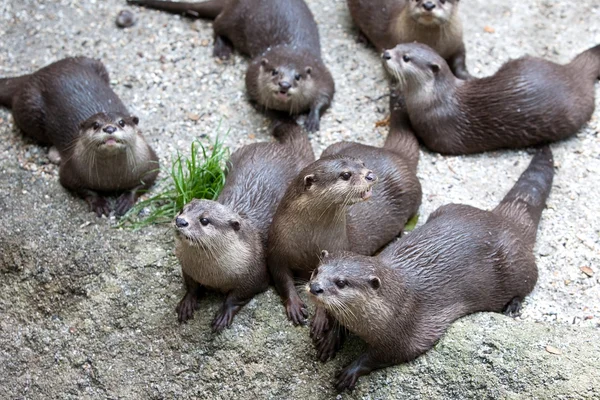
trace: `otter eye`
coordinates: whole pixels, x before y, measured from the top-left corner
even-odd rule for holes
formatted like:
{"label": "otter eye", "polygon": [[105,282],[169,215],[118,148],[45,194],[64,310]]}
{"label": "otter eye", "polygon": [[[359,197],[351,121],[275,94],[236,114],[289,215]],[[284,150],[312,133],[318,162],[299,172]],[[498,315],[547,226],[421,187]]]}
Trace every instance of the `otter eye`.
{"label": "otter eye", "polygon": [[404,62],[408,62],[407,63],[411,61],[411,57],[406,54],[402,56],[402,58]]}
{"label": "otter eye", "polygon": [[277,76],[279,74],[278,70],[274,69],[272,71],[272,75],[275,76]]}
{"label": "otter eye", "polygon": [[118,121],[118,125],[122,127],[125,127],[125,121],[121,119],[121,120]]}
{"label": "otter eye", "polygon": [[94,130],[95,129],[96,130],[100,128],[100,123],[98,122],[94,122],[92,126]]}
{"label": "otter eye", "polygon": [[336,286],[341,289],[343,289],[347,284],[345,280],[339,279],[335,281]]}
{"label": "otter eye", "polygon": [[351,178],[352,174],[351,172],[344,172],[340,174],[340,177],[344,180],[349,180]]}
{"label": "otter eye", "polygon": [[298,81],[303,77],[299,74],[296,74],[295,76],[295,80]]}
{"label": "otter eye", "polygon": [[203,226],[207,226],[210,222],[207,218],[202,218],[201,217],[200,222]]}

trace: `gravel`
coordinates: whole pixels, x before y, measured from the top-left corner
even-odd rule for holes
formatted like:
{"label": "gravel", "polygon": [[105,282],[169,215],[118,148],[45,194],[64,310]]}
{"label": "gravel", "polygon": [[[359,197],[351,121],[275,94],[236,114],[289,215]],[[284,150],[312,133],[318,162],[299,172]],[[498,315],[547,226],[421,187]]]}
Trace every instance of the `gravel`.
{"label": "gravel", "polygon": [[[47,148],[38,146],[18,132],[7,109],[0,109],[0,361],[0,398],[173,398],[177,397],[246,398],[331,398],[332,374],[356,355],[361,344],[356,340],[334,361],[324,365],[316,362],[306,329],[291,327],[273,289],[255,298],[238,316],[234,327],[218,337],[208,332],[209,323],[222,298],[213,295],[203,302],[195,321],[178,327],[173,310],[183,292],[170,229],[157,226],[137,232],[113,229],[114,220],[96,218],[83,202],[59,187],[57,168],[47,161]],[[590,123],[575,136],[552,146],[557,166],[553,189],[541,221],[535,250],[540,276],[536,289],[526,300],[523,315],[515,321],[484,313],[461,320],[433,351],[416,361],[362,378],[353,398],[380,398],[404,395],[432,398],[568,398],[598,398],[600,299],[600,138],[599,84],[596,111]],[[231,148],[258,141],[269,141],[268,121],[248,104],[243,81],[247,59],[237,53],[227,64],[212,59],[212,23],[126,6],[125,1],[0,1],[0,77],[28,73],[66,56],[83,55],[102,59],[110,73],[114,89],[141,121],[140,125],[165,166],[177,150],[187,150],[192,140],[223,136]],[[506,60],[529,54],[565,64],[580,52],[600,42],[600,4],[595,0],[573,2],[541,0],[511,4],[500,0],[473,0],[461,3],[469,71],[480,77],[494,73]],[[320,132],[310,136],[316,153],[340,139],[382,145],[387,131],[374,125],[387,115],[387,79],[374,50],[358,43],[344,0],[307,0],[319,24],[325,61],[336,80],[337,93],[331,108],[322,119]],[[424,192],[420,225],[435,208],[454,201],[488,209],[494,207],[523,171],[532,156],[525,151],[503,151],[471,156],[445,157],[422,150],[418,173]],[[114,20],[121,9],[132,10],[138,20],[132,28],[118,29]],[[562,347],[562,356],[547,353],[546,346]]]}

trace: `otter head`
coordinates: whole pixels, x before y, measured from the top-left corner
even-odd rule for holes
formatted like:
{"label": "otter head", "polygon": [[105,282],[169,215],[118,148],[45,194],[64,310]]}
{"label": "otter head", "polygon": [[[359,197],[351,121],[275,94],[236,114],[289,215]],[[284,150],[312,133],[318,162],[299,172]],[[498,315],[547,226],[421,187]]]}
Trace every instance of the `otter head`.
{"label": "otter head", "polygon": [[411,43],[409,44],[400,44],[392,49],[384,51],[382,55],[384,66],[388,73],[397,79],[401,90],[408,92],[424,90],[428,93],[435,94],[434,85],[445,80],[447,76],[453,76],[445,60],[432,49],[426,45],[418,43]]}
{"label": "otter head", "polygon": [[457,11],[459,0],[408,0],[408,14],[413,20],[422,25],[429,26],[442,26],[448,23]]}
{"label": "otter head", "polygon": [[363,162],[355,158],[344,156],[334,156],[319,159],[305,168],[299,175],[297,184],[303,187],[304,198],[315,199],[319,202],[328,205],[351,205],[369,199],[372,193],[372,187],[377,181],[377,177],[371,170],[367,169]]}
{"label": "otter head", "polygon": [[370,312],[384,311],[385,307],[381,296],[382,278],[378,272],[382,268],[377,266],[377,258],[350,253],[343,253],[330,256],[327,251],[322,251],[320,264],[312,273],[310,280],[306,288],[312,301],[319,305],[324,307],[330,312],[344,325],[351,326],[357,323],[356,318],[369,317]]}
{"label": "otter head", "polygon": [[125,152],[129,148],[134,147],[135,142],[139,134],[137,126],[139,122],[138,117],[125,115],[118,113],[106,113],[102,112],[92,116],[80,124],[80,137],[87,152],[90,150],[106,154],[116,154]]}
{"label": "otter head", "polygon": [[318,90],[313,79],[313,67],[309,65],[299,64],[294,60],[299,57],[285,57],[286,62],[282,63],[276,63],[266,58],[261,59],[258,80],[260,99],[264,106],[268,108],[283,111],[287,111],[293,114],[299,113],[308,109]]}
{"label": "otter head", "polygon": [[209,255],[218,249],[221,251],[237,244],[240,240],[239,234],[242,228],[242,220],[239,215],[227,207],[217,202],[209,200],[200,200],[196,199],[185,205],[175,220],[176,239],[186,242],[188,245],[205,249]]}

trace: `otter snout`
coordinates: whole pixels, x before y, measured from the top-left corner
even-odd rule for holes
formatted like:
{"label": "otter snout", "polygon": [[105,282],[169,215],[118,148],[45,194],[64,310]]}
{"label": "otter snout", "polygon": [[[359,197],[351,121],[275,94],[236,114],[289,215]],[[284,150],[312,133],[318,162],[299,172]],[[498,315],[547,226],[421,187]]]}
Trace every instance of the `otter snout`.
{"label": "otter snout", "polygon": [[430,1],[426,1],[422,6],[426,11],[430,11],[432,10],[437,6],[434,3]]}
{"label": "otter snout", "polygon": [[378,178],[377,177],[372,171],[370,171],[365,175],[365,179],[369,182],[376,182]]}
{"label": "otter snout", "polygon": [[177,217],[175,221],[176,226],[179,228],[183,228],[189,226],[189,223],[185,219],[181,217]]}
{"label": "otter snout", "polygon": [[117,131],[117,128],[111,125],[110,125],[103,128],[103,132],[110,134],[112,134]]}
{"label": "otter snout", "polygon": [[289,82],[285,81],[280,81],[278,85],[279,85],[280,91],[283,93],[287,93],[287,91],[291,88],[291,84]]}
{"label": "otter snout", "polygon": [[323,293],[324,291],[320,284],[318,283],[310,283],[310,293],[314,295],[318,295]]}

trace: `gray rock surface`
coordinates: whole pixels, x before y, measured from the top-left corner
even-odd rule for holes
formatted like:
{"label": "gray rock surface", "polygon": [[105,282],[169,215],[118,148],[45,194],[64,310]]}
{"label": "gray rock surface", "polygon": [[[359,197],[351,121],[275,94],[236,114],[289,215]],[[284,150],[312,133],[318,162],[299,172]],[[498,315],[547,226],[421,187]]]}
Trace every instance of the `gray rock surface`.
{"label": "gray rock surface", "polygon": [[[239,313],[232,328],[219,335],[209,334],[208,326],[222,299],[218,296],[207,297],[192,323],[179,327],[173,310],[183,292],[170,229],[156,226],[139,232],[114,229],[112,220],[96,218],[82,201],[60,188],[57,168],[47,161],[47,150],[20,135],[6,109],[0,111],[0,398],[320,398],[334,398],[333,374],[359,354],[361,341],[351,340],[335,360],[324,365],[316,361],[306,328],[293,328],[286,320],[277,295],[272,289],[256,298]],[[541,277],[533,294],[527,299],[523,316],[516,320],[493,314],[474,315],[457,322],[434,350],[412,363],[380,371],[361,379],[356,391],[341,398],[600,399],[600,224],[598,188],[600,184],[600,110],[599,106],[592,121],[573,138],[552,146],[557,164],[555,184],[540,226],[536,251]],[[67,55],[86,55],[103,59],[111,75],[116,92],[140,117],[144,131],[166,165],[177,149],[185,151],[193,139],[222,134],[232,148],[258,140],[269,140],[268,121],[249,106],[242,83],[247,60],[238,54],[230,64],[217,63],[211,56],[212,24],[130,7],[139,19],[134,27],[122,30],[114,25],[124,0],[0,1],[0,77],[28,73]],[[528,54],[564,63],[581,51],[600,42],[600,5],[596,0],[508,2],[497,0],[461,1],[469,69],[478,76],[490,75],[506,60]],[[320,26],[325,59],[336,79],[337,91],[333,106],[323,119],[321,132],[311,136],[316,152],[342,138],[381,145],[387,131],[374,125],[387,114],[387,82],[375,51],[355,42],[355,33],[343,0],[307,0]],[[442,157],[423,150],[418,172],[424,193],[420,224],[436,207],[453,201],[491,209],[515,181],[531,157],[524,151],[505,151],[465,157]],[[596,272],[591,278],[580,271],[584,265]]]}

